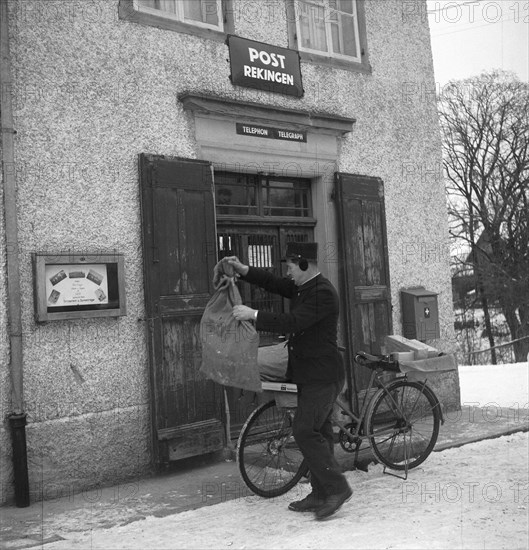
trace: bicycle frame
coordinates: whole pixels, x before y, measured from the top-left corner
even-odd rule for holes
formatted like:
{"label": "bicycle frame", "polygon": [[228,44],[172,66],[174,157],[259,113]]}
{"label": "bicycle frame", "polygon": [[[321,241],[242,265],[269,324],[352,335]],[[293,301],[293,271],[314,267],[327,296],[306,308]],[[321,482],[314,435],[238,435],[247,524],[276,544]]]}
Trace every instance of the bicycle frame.
{"label": "bicycle frame", "polygon": [[[365,423],[366,417],[370,415],[369,410],[372,403],[374,403],[381,390],[387,398],[391,411],[404,421],[404,425],[397,428],[393,425],[387,428],[388,437],[402,433],[406,434],[409,427],[409,418],[413,418],[419,399],[419,395],[409,411],[404,410],[395,399],[392,391],[392,384],[398,381],[408,381],[407,374],[402,374],[386,383],[380,378],[386,370],[376,366],[372,371],[369,382],[368,389],[376,388],[375,392],[371,397],[365,396],[360,413],[352,411],[344,401],[338,396],[336,403],[340,408],[341,412],[353,421],[353,431],[349,430],[346,424],[335,417],[332,423],[340,428],[340,443],[345,450],[342,438],[344,434],[355,447],[355,463],[358,458],[361,442],[365,440],[371,440],[375,434],[368,432]],[[421,382],[416,382],[420,387],[420,396],[427,391],[433,394],[429,388],[426,379]],[[407,480],[408,470],[406,465],[404,477],[388,472],[385,464],[383,472]],[[445,423],[440,405],[438,400],[436,404],[440,418],[440,423]],[[377,435],[385,434],[386,430],[377,430]],[[406,464],[409,456],[405,455],[404,460]],[[405,444],[405,451],[408,449]],[[362,428],[365,432],[361,433]]]}
{"label": "bicycle frame", "polygon": [[[358,438],[362,440],[369,438],[369,434],[361,434],[359,433],[366,415],[367,410],[370,404],[371,399],[364,398],[361,410],[360,412],[353,412],[343,400],[338,396],[336,403],[340,408],[342,412],[356,423],[356,429],[352,432],[346,428],[345,424],[334,417],[333,422],[351,438]],[[383,388],[386,392],[389,384],[385,384],[381,379],[380,373],[384,369],[373,369],[369,382],[368,389],[375,388],[374,383],[376,379],[376,388]],[[392,400],[398,409],[398,406],[391,397]],[[405,374],[402,378],[406,378]]]}

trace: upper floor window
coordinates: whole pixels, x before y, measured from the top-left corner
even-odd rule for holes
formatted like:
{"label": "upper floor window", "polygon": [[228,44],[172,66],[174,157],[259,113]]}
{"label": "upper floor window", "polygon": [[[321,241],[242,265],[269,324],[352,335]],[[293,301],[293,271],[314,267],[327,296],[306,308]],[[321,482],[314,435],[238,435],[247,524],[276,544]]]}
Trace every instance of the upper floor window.
{"label": "upper floor window", "polygon": [[326,54],[331,56],[346,57],[360,62],[360,50],[358,25],[355,0],[297,0],[296,4],[298,17],[296,18],[300,49]]}
{"label": "upper floor window", "polygon": [[291,5],[295,11],[295,28],[291,28],[291,40],[293,44],[300,52],[302,59],[318,62],[330,62],[346,67],[354,64],[358,68],[369,70],[366,53],[364,14],[363,9],[363,0],[291,0]]}
{"label": "upper floor window", "polygon": [[120,19],[136,23],[203,37],[220,41],[225,41],[227,33],[233,33],[233,18],[229,16],[232,12],[231,5],[232,0],[119,0],[119,15]]}
{"label": "upper floor window", "polygon": [[156,13],[178,21],[203,27],[223,31],[223,21],[221,0],[137,0],[138,10],[148,12],[152,10]]}

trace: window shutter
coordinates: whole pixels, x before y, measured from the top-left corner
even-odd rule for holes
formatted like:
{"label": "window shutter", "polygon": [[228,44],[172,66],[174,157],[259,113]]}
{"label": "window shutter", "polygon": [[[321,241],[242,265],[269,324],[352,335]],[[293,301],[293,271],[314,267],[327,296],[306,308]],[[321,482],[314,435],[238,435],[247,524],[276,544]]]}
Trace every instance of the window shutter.
{"label": "window shutter", "polygon": [[221,449],[224,444],[224,435],[221,419],[219,389],[199,372],[201,353],[199,326],[204,309],[213,292],[212,277],[216,260],[215,221],[211,164],[201,161],[140,154],[140,166],[143,224],[144,270],[146,308],[148,316],[154,437],[156,461],[162,463]]}
{"label": "window shutter", "polygon": [[[339,243],[341,288],[346,306],[343,316],[345,324],[346,343],[350,365],[355,353],[361,350],[376,354],[380,352],[386,335],[390,334],[392,325],[391,316],[391,297],[390,292],[383,182],[379,178],[341,173],[335,173],[335,193],[339,224]],[[366,388],[369,378],[369,370],[356,367],[350,374],[350,380],[357,393]]]}

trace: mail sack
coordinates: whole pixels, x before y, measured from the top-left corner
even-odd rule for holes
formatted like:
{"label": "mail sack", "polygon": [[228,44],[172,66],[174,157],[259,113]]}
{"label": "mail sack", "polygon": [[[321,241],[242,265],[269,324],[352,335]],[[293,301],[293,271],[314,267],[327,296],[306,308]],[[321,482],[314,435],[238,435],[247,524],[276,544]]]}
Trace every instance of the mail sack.
{"label": "mail sack", "polygon": [[220,284],[205,308],[200,325],[200,331],[202,350],[202,360],[200,371],[208,378],[220,384],[257,392],[262,391],[257,361],[259,342],[259,336],[252,322],[236,320],[232,312],[234,306],[242,303],[239,291],[232,280],[227,284]]}

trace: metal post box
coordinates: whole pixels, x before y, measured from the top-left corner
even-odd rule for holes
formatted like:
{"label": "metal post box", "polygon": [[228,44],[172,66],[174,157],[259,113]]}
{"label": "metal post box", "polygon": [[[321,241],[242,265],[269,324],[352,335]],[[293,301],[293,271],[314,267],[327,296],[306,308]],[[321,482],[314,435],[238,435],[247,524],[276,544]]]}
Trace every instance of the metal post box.
{"label": "metal post box", "polygon": [[403,333],[405,338],[423,341],[440,338],[439,314],[438,309],[437,293],[427,290],[423,287],[401,290]]}

